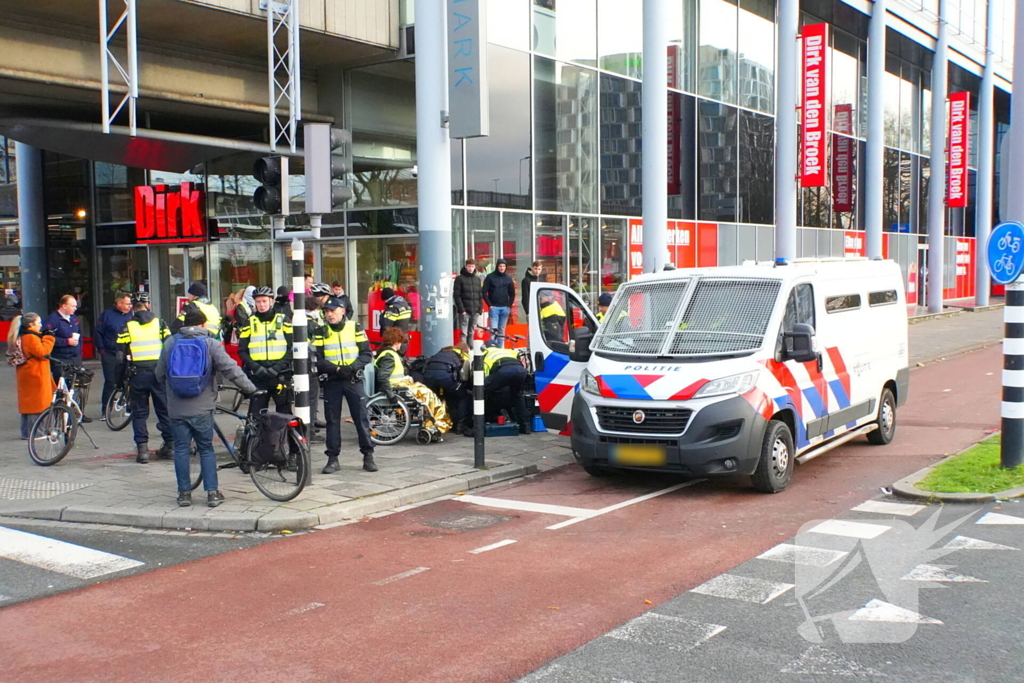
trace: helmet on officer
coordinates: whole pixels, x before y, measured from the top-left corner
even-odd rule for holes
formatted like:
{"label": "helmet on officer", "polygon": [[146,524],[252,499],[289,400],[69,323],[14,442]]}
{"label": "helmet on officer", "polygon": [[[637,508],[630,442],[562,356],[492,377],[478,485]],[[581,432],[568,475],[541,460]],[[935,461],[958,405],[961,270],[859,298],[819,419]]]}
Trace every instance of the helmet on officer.
{"label": "helmet on officer", "polygon": [[275,296],[274,290],[268,286],[258,286],[253,293],[253,298],[265,297],[274,298]]}
{"label": "helmet on officer", "polygon": [[134,300],[134,305],[144,304],[148,304],[152,301],[149,293],[145,292],[140,292],[135,295]]}
{"label": "helmet on officer", "polygon": [[325,283],[314,283],[310,288],[311,295],[319,297],[320,296],[331,296],[332,292],[331,287]]}

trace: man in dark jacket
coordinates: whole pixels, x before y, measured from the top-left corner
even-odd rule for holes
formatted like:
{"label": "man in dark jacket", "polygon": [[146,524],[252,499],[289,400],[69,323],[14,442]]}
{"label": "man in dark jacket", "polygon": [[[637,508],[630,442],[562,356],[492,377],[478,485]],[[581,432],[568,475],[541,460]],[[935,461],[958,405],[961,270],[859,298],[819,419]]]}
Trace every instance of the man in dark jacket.
{"label": "man in dark jacket", "polygon": [[542,263],[539,261],[534,261],[524,277],[521,284],[521,299],[524,310],[528,316],[530,308],[530,301],[531,295],[530,284],[538,281],[542,270]]}
{"label": "man in dark jacket", "polygon": [[346,317],[350,320],[354,317],[354,309],[351,300],[345,292],[343,286],[338,281],[334,281],[331,286],[333,296],[339,299],[344,308]]}
{"label": "man in dark jacket", "polygon": [[104,380],[101,397],[101,411],[105,410],[107,403],[117,384],[120,374],[122,360],[117,340],[121,331],[133,317],[131,295],[127,292],[119,292],[115,297],[114,305],[101,313],[96,324],[94,334],[94,347],[100,356]]}
{"label": "man in dark jacket", "polygon": [[219,341],[223,340],[221,327],[222,319],[219,309],[210,302],[206,285],[200,281],[193,281],[186,292],[190,300],[185,304],[177,317],[171,321],[170,330],[172,334],[177,333],[185,324],[185,316],[188,310],[197,309],[202,311],[207,321],[205,328],[214,339]]}
{"label": "man in dark jacket", "polygon": [[395,293],[391,287],[386,287],[381,290],[381,297],[385,304],[385,308],[380,318],[380,330],[382,334],[388,327],[398,327],[404,332],[408,332],[412,317],[412,309],[406,300],[401,296]]}
{"label": "man in dark jacket", "polygon": [[504,346],[505,339],[504,332],[514,306],[516,293],[514,280],[507,272],[507,261],[502,257],[496,263],[496,270],[486,276],[483,286],[483,298],[489,307],[489,327],[497,331],[495,338],[500,346]]}
{"label": "man in dark jacket", "polygon": [[164,342],[169,333],[164,323],[151,312],[149,295],[143,294],[135,306],[133,318],[128,321],[117,337],[117,354],[134,370],[130,382],[131,412],[133,433],[137,451],[136,462],[144,464],[149,461],[149,433],[147,423],[150,411],[150,397],[157,417],[157,427],[163,439],[163,443],[157,454],[158,458],[173,458],[173,438],[168,417],[165,388],[156,381],[155,370],[159,360]]}
{"label": "man in dark jacket", "polygon": [[[78,318],[75,314],[78,307],[78,300],[72,295],[65,295],[60,298],[58,308],[43,321],[42,327],[44,333],[52,333],[57,340],[50,355],[66,363],[78,366],[82,366],[81,326]],[[62,374],[62,367],[57,363],[50,363],[51,371],[54,381],[58,381]],[[79,398],[83,412],[89,397],[86,389]],[[83,416],[82,421],[86,423],[92,422],[91,418]]]}
{"label": "man in dark jacket", "polygon": [[476,266],[475,260],[471,258],[466,260],[465,265],[456,279],[453,288],[453,298],[462,339],[468,343],[472,339],[477,320],[483,311],[483,296],[482,283],[475,274]]}

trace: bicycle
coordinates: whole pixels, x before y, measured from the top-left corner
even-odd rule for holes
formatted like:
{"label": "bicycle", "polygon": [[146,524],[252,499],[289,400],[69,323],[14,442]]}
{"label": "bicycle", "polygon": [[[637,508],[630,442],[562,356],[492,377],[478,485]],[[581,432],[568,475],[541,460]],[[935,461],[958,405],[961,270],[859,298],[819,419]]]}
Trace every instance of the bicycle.
{"label": "bicycle", "polygon": [[56,464],[68,454],[74,445],[79,430],[86,434],[95,449],[99,448],[82,425],[81,421],[84,414],[78,401],[80,396],[87,397],[86,389],[93,374],[90,370],[64,362],[51,356],[47,356],[48,360],[61,366],[62,372],[58,381],[51,406],[39,415],[31,429],[28,442],[28,449],[31,459],[40,466],[48,466]]}
{"label": "bicycle", "polygon": [[126,363],[123,369],[117,385],[111,394],[104,409],[104,415],[107,427],[113,431],[122,431],[131,421],[132,415],[130,382],[135,373],[135,369],[130,363]]}
{"label": "bicycle", "polygon": [[[527,337],[510,333],[506,330],[503,335],[499,335],[498,329],[482,326],[477,326],[478,329],[488,333],[493,340],[500,336],[510,341],[514,344],[524,341],[528,341]],[[532,377],[534,371],[528,347],[524,346],[513,349],[516,353],[520,362]]]}
{"label": "bicycle", "polygon": [[998,247],[1000,250],[1004,250],[1008,248],[1014,253],[1019,253],[1021,246],[1021,242],[1020,238],[1011,237],[1010,235],[1005,235],[998,241]]}

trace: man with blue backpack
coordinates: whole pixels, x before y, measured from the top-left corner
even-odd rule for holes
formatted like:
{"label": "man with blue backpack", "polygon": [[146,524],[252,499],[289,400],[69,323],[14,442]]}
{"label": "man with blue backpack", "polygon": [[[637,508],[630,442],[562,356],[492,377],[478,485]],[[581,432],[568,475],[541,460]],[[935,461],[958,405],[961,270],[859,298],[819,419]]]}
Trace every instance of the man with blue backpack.
{"label": "man with blue backpack", "polygon": [[199,453],[202,476],[209,507],[216,507],[223,502],[224,496],[218,489],[216,456],[213,449],[213,428],[214,412],[218,397],[216,373],[231,381],[246,395],[254,394],[257,390],[238,365],[230,357],[222,344],[214,339],[206,328],[207,316],[198,306],[185,310],[185,318],[179,332],[169,337],[165,343],[155,371],[157,380],[166,387],[168,414],[174,439],[174,460],[178,494],[177,500],[179,507],[191,506],[191,487],[189,464],[191,444],[194,440]]}

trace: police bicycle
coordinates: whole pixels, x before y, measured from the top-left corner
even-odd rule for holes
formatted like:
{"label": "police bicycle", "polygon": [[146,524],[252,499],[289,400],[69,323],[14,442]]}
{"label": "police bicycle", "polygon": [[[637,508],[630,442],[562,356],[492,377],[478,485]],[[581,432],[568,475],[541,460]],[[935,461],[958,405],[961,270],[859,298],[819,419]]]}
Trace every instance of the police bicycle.
{"label": "police bicycle", "polygon": [[83,412],[81,406],[87,402],[88,388],[94,373],[86,368],[64,362],[51,356],[47,356],[49,361],[61,366],[61,375],[58,381],[51,406],[39,415],[31,429],[28,442],[28,449],[31,459],[40,466],[49,466],[59,463],[73,448],[79,430],[85,433],[94,448],[98,448],[82,424]]}
{"label": "police bicycle", "polygon": [[131,421],[132,415],[130,382],[136,371],[131,363],[126,362],[123,366],[117,385],[104,406],[104,415],[107,427],[113,431],[122,431]]}

